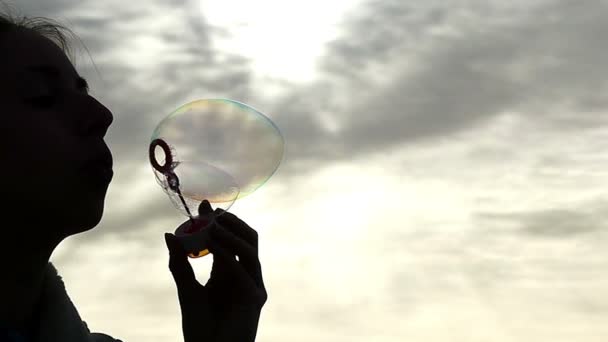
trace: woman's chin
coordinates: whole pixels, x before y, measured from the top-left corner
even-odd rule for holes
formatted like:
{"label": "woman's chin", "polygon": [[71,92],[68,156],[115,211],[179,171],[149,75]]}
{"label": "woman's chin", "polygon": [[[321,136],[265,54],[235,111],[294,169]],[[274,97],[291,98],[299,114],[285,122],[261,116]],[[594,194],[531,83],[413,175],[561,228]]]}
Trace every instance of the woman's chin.
{"label": "woman's chin", "polygon": [[70,218],[69,223],[65,225],[65,229],[63,234],[67,236],[85,232],[89,231],[98,226],[101,221],[104,212],[102,203],[99,207],[95,208],[89,208],[89,210],[80,211],[79,215],[74,215]]}

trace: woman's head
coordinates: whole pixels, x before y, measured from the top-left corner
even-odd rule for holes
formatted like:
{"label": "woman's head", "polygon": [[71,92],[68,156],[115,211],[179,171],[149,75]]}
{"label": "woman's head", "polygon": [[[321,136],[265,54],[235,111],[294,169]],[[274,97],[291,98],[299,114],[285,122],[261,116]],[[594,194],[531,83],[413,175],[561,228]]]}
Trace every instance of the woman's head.
{"label": "woman's head", "polygon": [[27,235],[61,239],[69,235],[89,229],[98,224],[103,212],[104,201],[109,181],[103,174],[103,163],[111,160],[111,155],[103,139],[113,119],[111,112],[99,102],[89,95],[86,83],[79,75],[67,56],[69,47],[65,29],[46,19],[13,19],[0,16],[0,111],[3,129],[0,135],[0,156],[1,160],[0,177],[3,181],[3,192],[7,205],[3,209],[4,215],[22,215],[27,227],[28,221],[44,226],[31,227],[32,231]]}

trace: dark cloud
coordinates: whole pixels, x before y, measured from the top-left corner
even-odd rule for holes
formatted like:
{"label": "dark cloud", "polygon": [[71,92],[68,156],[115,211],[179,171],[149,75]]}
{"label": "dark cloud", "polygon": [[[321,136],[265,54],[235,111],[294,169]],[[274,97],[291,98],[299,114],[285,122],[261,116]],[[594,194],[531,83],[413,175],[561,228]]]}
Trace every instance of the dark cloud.
{"label": "dark cloud", "polygon": [[[599,1],[580,3],[560,1],[529,8],[480,6],[458,7],[444,3],[432,6],[416,6],[396,0],[392,1],[371,1],[345,22],[345,35],[328,45],[328,54],[320,63],[324,72],[323,80],[305,90],[299,89],[279,103],[276,112],[283,114],[279,120],[291,149],[290,158],[310,160],[311,164],[381,152],[409,144],[433,143],[434,139],[445,139],[451,134],[473,129],[505,112],[518,112],[529,118],[543,118],[545,129],[578,129],[596,127],[607,120],[593,111],[604,109],[608,98],[605,94],[607,73],[603,65],[608,56],[608,48],[600,43],[602,34],[608,30],[608,24],[603,18],[607,3]],[[337,132],[325,129],[319,113],[330,113],[339,124]]]}
{"label": "dark cloud", "polygon": [[608,222],[607,206],[602,201],[597,203],[587,204],[573,208],[552,208],[543,210],[539,210],[518,212],[485,212],[477,213],[476,216],[480,221],[481,227],[494,226],[498,225],[512,227],[516,230],[505,229],[514,233],[524,233],[530,236],[553,238],[570,238],[582,234],[587,234],[602,231]]}
{"label": "dark cloud", "polygon": [[75,1],[73,0],[50,0],[46,1],[34,0],[27,0],[11,1],[5,0],[0,2],[2,4],[0,8],[7,9],[14,14],[20,14],[30,16],[41,16],[50,18],[54,18],[73,6]]}

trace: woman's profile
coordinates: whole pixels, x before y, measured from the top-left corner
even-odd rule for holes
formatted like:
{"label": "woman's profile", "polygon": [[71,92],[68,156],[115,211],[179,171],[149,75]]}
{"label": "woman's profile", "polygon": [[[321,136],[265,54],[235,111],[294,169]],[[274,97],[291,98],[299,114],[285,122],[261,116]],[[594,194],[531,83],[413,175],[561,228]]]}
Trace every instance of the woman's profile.
{"label": "woman's profile", "polygon": [[[80,76],[70,60],[68,30],[49,19],[0,15],[0,96],[3,131],[0,139],[1,177],[3,184],[2,212],[4,221],[0,243],[0,265],[5,273],[0,286],[0,341],[36,342],[40,341],[75,342],[119,341],[106,334],[90,332],[68,295],[56,269],[49,261],[54,249],[68,237],[94,228],[100,221],[103,214],[106,193],[112,177],[112,156],[103,139],[113,120],[111,111],[89,94],[87,82]],[[186,253],[172,234],[165,234],[169,254],[169,267],[175,281],[182,318],[182,328],[185,342],[254,341],[261,310],[267,298],[260,266],[256,231],[231,213],[225,213],[217,219],[223,228],[212,230],[208,249],[213,255],[213,264],[210,278],[206,285],[198,284]],[[198,210],[204,214],[213,208],[204,200]]]}

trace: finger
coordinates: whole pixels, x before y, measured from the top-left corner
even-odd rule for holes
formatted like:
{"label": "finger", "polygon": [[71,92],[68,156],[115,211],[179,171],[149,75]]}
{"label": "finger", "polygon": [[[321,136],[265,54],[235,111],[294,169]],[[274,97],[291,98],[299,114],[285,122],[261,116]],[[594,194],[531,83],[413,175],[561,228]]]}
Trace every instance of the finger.
{"label": "finger", "polygon": [[197,284],[194,272],[188,260],[187,253],[183,248],[180,243],[174,235],[169,233],[165,233],[165,239],[167,247],[169,251],[169,267],[179,292],[187,291],[193,289]]}
{"label": "finger", "polygon": [[214,212],[208,200],[204,200],[199,204],[198,211],[200,216],[206,216]]}
{"label": "finger", "polygon": [[218,241],[213,238],[209,239],[209,240],[209,249],[214,257],[214,261],[212,269],[212,277],[217,278],[222,278],[227,279],[236,283],[238,287],[242,287],[242,289],[250,289],[256,285],[241,265]]}
{"label": "finger", "polygon": [[[233,214],[225,211],[220,211],[217,219],[220,224],[226,228],[235,235],[239,237],[247,242],[257,251],[258,247],[258,233],[246,223]],[[218,211],[216,209],[216,214]]]}
{"label": "finger", "polygon": [[253,259],[257,257],[257,253],[255,249],[250,244],[233,233],[223,226],[215,225],[210,228],[210,235],[222,244],[222,248],[223,247],[233,254],[238,256],[240,261],[249,260]]}
{"label": "finger", "polygon": [[245,241],[229,231],[215,225],[210,232],[211,237],[217,241],[225,250],[233,255],[237,255],[243,268],[253,279],[258,286],[263,286],[263,283],[261,271],[261,267],[257,253],[257,251],[249,244]]}

